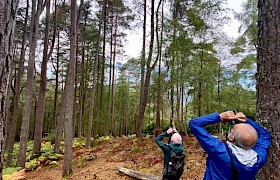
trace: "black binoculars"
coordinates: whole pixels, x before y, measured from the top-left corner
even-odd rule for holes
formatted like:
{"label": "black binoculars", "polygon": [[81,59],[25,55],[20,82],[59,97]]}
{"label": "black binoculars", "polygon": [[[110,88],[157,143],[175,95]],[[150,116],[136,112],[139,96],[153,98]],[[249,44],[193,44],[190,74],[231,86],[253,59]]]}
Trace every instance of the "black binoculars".
{"label": "black binoculars", "polygon": [[[239,119],[235,119],[231,121],[230,120],[231,125],[235,125],[240,123],[244,123],[238,120]],[[239,112],[238,111],[237,109],[233,110],[232,111],[233,111],[235,115]],[[227,111],[231,111],[231,110],[227,110]]]}

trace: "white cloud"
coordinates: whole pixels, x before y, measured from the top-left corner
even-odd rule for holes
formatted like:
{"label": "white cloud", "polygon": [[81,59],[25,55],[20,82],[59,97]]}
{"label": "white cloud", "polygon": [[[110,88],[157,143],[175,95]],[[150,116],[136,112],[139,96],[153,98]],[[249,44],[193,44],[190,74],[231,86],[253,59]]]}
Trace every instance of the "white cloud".
{"label": "white cloud", "polygon": [[[239,20],[234,19],[233,14],[231,16],[232,20],[227,24],[224,26],[224,30],[229,36],[233,38],[237,38],[239,36],[238,29],[240,25],[241,24],[237,21]],[[231,9],[237,12],[240,12],[242,7],[241,6],[244,2],[244,0],[227,0],[228,6]]]}
{"label": "white cloud", "polygon": [[[127,44],[125,44],[126,54],[131,57],[139,57],[142,47],[142,33],[140,29],[139,28],[135,28],[138,30],[134,31],[129,31],[128,34],[127,38],[128,40]],[[229,36],[233,38],[237,38],[239,36],[238,31],[238,30],[240,23],[235,19],[234,19],[233,15],[231,15],[232,19],[231,22],[230,22],[224,26],[224,30]],[[228,6],[229,8],[235,10],[233,11],[240,12],[241,10],[241,6],[244,2],[244,0],[227,0]]]}

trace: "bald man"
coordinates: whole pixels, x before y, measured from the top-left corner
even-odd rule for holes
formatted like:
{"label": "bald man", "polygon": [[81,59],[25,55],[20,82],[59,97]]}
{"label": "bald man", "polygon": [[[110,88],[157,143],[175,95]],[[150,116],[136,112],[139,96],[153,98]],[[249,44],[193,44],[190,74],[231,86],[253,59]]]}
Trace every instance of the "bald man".
{"label": "bald man", "polygon": [[[206,170],[204,176],[204,180],[230,180],[234,179],[245,180],[254,180],[259,169],[265,164],[270,143],[270,135],[267,130],[266,130],[256,123],[249,119],[241,112],[236,114],[232,111],[227,111],[219,114],[215,113],[190,120],[189,124],[192,131],[195,136],[202,147],[208,155],[206,163]],[[203,127],[220,122],[228,122],[237,119],[240,123],[237,124],[229,131],[226,143],[220,141],[208,133]]]}
{"label": "bald man", "polygon": [[[175,174],[179,174],[180,175],[172,176],[168,173],[168,166],[170,162],[171,164],[171,151],[175,152],[177,154],[184,154],[184,143],[181,136],[177,131],[177,130],[170,127],[169,129],[156,137],[155,141],[157,144],[162,150],[164,154],[164,165],[162,175],[163,173],[163,180],[179,180],[183,172],[183,167],[178,171],[181,171]],[[167,144],[162,141],[165,137],[169,137],[171,134],[170,142]]]}

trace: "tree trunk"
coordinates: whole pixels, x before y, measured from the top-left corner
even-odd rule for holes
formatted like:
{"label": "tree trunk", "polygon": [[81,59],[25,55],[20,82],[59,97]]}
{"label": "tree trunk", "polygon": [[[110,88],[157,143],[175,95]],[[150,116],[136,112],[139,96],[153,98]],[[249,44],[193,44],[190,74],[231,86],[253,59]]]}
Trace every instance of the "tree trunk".
{"label": "tree trunk", "polygon": [[[158,19],[159,14],[160,2],[157,8],[156,15],[156,30],[157,48],[157,56],[156,58],[158,62],[159,60],[158,67],[158,82],[157,97],[157,101],[156,118],[156,129],[160,129],[160,114],[161,108],[162,96],[161,79],[161,63],[162,53],[163,35],[163,17],[164,7],[162,4],[162,14],[161,23],[160,38],[159,35],[159,17]],[[163,0],[159,1],[161,2]]]}
{"label": "tree trunk", "polygon": [[110,113],[111,127],[112,135],[116,134],[115,133],[115,124],[114,120],[115,114],[115,104],[114,102],[115,98],[114,100],[115,92],[115,69],[116,59],[116,55],[117,39],[116,41],[117,33],[118,16],[118,12],[115,17],[116,18],[115,23],[114,41],[114,44],[113,59],[112,76],[111,93],[111,106]]}
{"label": "tree trunk", "polygon": [[9,85],[9,77],[11,69],[13,41],[14,35],[14,29],[18,5],[18,1],[5,0],[0,2],[0,103],[0,158],[0,180],[2,180],[3,164],[4,158],[4,154],[5,130],[6,108],[7,89]]}
{"label": "tree trunk", "polygon": [[[104,23],[103,30],[103,37],[102,60],[100,64],[101,71],[100,76],[100,92],[99,105],[99,109],[100,113],[103,113],[104,111],[104,91],[105,73],[106,64],[105,63],[106,59],[105,55],[106,47],[106,35],[107,31],[106,31],[108,27],[107,26],[107,8],[105,8],[104,10],[105,12],[104,11],[103,25]],[[107,7],[107,0],[105,0],[105,7]],[[107,131],[107,127],[105,127],[106,129]]]}
{"label": "tree trunk", "polygon": [[19,102],[21,90],[21,81],[23,73],[24,63],[25,54],[26,48],[27,30],[28,18],[29,1],[27,1],[26,9],[25,14],[25,18],[23,30],[21,47],[21,51],[18,68],[18,71],[15,82],[14,96],[13,103],[12,120],[9,124],[8,129],[6,143],[5,142],[7,153],[7,157],[6,162],[8,166],[12,163],[12,155],[14,147],[15,138],[16,134],[16,128],[18,115],[19,109]]}
{"label": "tree trunk", "polygon": [[117,170],[122,173],[131,177],[135,179],[144,180],[160,180],[163,178],[161,177],[149,174],[145,174],[134,170],[121,167],[116,167]]}
{"label": "tree trunk", "polygon": [[[86,49],[86,37],[83,36],[82,41],[82,55],[81,59],[82,61],[80,67],[81,65],[81,80],[80,84],[81,84],[79,88],[80,88],[80,95],[79,100],[80,104],[79,111],[78,132],[78,137],[80,137],[84,135],[83,132],[83,125],[85,112],[86,98],[87,90],[86,86],[87,82],[86,75],[88,74],[84,71],[87,71],[85,63],[86,53],[85,55]],[[86,32],[87,23],[87,19],[85,16],[84,21],[84,26],[82,30],[84,35]],[[82,10],[80,5],[79,12]],[[80,12],[79,14],[79,20],[81,17]]]}
{"label": "tree trunk", "polygon": [[56,65],[53,64],[53,67],[55,71],[55,92],[54,99],[53,116],[53,121],[52,130],[56,130],[57,126],[57,107],[58,95],[59,79],[59,60],[60,48],[59,43],[60,45],[60,37],[59,39],[60,34],[58,30],[57,37],[57,51],[56,55],[57,53]]}
{"label": "tree trunk", "polygon": [[[109,80],[108,84],[109,82],[108,95],[108,110],[106,111],[110,112],[111,106],[111,93],[112,71],[113,54],[113,24],[114,20],[112,19],[114,19],[112,15],[111,16],[111,20],[110,37],[110,55],[109,72]],[[113,125],[111,121],[107,124],[111,124],[109,126],[110,131],[109,129],[109,134],[112,135],[113,135]]]}
{"label": "tree trunk", "polygon": [[[32,31],[30,31],[30,45],[29,58],[27,72],[27,79],[26,92],[24,108],[23,115],[21,130],[20,141],[19,151],[17,161],[17,166],[21,167],[25,167],[26,155],[27,145],[28,139],[29,127],[31,112],[33,96],[34,73],[35,60],[35,56],[37,44],[38,36],[39,22],[40,16],[43,10],[43,4],[42,0],[38,0],[36,4],[36,0],[32,0],[32,8],[31,27]],[[37,3],[37,7],[36,9],[36,5]]]}
{"label": "tree trunk", "polygon": [[[139,139],[140,138],[142,137],[142,133],[144,121],[144,116],[147,100],[148,93],[150,80],[151,75],[151,71],[154,69],[157,62],[157,60],[156,59],[152,65],[151,65],[153,49],[154,45],[154,4],[155,4],[154,0],[152,0],[151,3],[151,37],[150,41],[149,52],[147,61],[146,66],[147,66],[146,75],[144,83],[143,89],[141,88],[142,93],[142,98],[141,98],[140,99],[140,105],[139,116],[136,122],[136,135]],[[140,98],[141,96],[140,94]]]}
{"label": "tree trunk", "polygon": [[[43,122],[45,107],[45,100],[46,92],[47,78],[46,74],[47,70],[47,63],[49,60],[48,51],[49,41],[50,21],[50,0],[47,0],[46,5],[46,16],[45,20],[44,43],[43,56],[43,60],[41,66],[41,76],[39,94],[37,105],[35,120],[34,144],[33,148],[33,152],[35,155],[39,155],[41,148],[42,132],[43,126]],[[55,36],[54,34],[53,39]]]}
{"label": "tree trunk", "polygon": [[[56,129],[56,135],[54,149],[55,152],[58,153],[60,152],[61,139],[62,137],[63,127],[65,115],[66,101],[67,93],[68,93],[65,88],[63,91],[62,98],[61,107],[60,109],[58,123]],[[66,83],[68,78],[69,77],[66,77]]]}
{"label": "tree trunk", "polygon": [[[79,117],[78,128],[78,137],[81,137],[83,135],[82,130],[82,124],[84,117],[85,101],[86,93],[85,78],[85,74],[87,74],[83,71],[85,71],[85,40],[83,37],[82,44],[82,58],[81,56],[82,61],[80,67],[81,65],[81,80],[80,84],[81,84],[79,88],[80,88],[80,95],[79,99],[80,105]],[[85,35],[85,28],[83,28],[83,32]]]}
{"label": "tree trunk", "polygon": [[269,150],[268,157],[266,164],[260,171],[258,175],[258,179],[266,180],[267,179],[274,180],[279,179],[280,160],[279,147],[280,131],[279,133],[280,122],[279,118],[280,110],[280,93],[279,89],[280,75],[280,38],[279,34],[280,30],[279,23],[280,25],[280,8],[279,10],[280,2],[277,0],[259,0],[258,9],[259,7],[258,36],[257,61],[257,86],[256,84],[257,92],[257,121],[267,128],[267,129],[271,134],[272,139],[271,146]]}
{"label": "tree trunk", "polygon": [[65,149],[64,154],[63,173],[63,177],[72,173],[72,158],[73,136],[73,110],[75,95],[75,84],[76,62],[76,55],[77,27],[77,5],[76,0],[71,0],[71,19],[70,40],[70,57],[67,72],[67,80],[65,86],[65,90],[67,91],[65,99],[66,100],[65,113]]}
{"label": "tree trunk", "polygon": [[101,12],[101,16],[99,20],[98,35],[96,45],[96,50],[94,59],[93,76],[93,83],[92,88],[91,101],[89,117],[88,122],[88,128],[86,142],[86,147],[89,148],[90,146],[90,140],[92,136],[92,128],[94,111],[95,101],[95,95],[97,80],[97,70],[99,58],[99,51],[101,35],[102,24],[104,16],[105,8],[105,1],[103,1],[103,4]]}
{"label": "tree trunk", "polygon": [[[136,122],[136,135],[137,137],[141,137],[142,136],[142,124],[141,126],[143,120],[141,120],[142,116],[141,118],[141,110],[142,112],[144,107],[142,107],[143,101],[144,88],[145,78],[145,73],[146,55],[146,25],[147,17],[146,19],[147,13],[147,0],[144,0],[144,9],[143,16],[144,14],[143,27],[143,36],[142,49],[141,66],[141,74],[140,91],[140,99],[139,112],[139,116]],[[140,127],[141,129],[139,129]],[[143,116],[144,118],[144,115]]]}
{"label": "tree trunk", "polygon": [[[58,153],[60,152],[61,139],[62,137],[63,127],[65,111],[65,107],[66,95],[67,92],[64,87],[62,95],[62,100],[60,105],[61,107],[59,112],[58,121],[55,125],[56,127],[56,131],[55,133],[56,135],[54,149],[55,152]],[[55,103],[57,103],[58,92],[59,74],[59,55],[60,49],[59,45],[60,40],[59,35],[60,34],[58,31],[58,37],[57,60],[56,74],[55,97]],[[67,78],[66,76],[66,80],[67,82]],[[56,107],[55,110],[56,112]]]}

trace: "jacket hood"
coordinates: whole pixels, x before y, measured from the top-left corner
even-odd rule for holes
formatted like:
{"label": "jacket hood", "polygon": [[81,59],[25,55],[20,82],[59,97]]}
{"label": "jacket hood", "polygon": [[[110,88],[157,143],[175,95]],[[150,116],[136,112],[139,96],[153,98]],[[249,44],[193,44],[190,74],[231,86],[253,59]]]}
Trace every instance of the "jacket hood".
{"label": "jacket hood", "polygon": [[253,167],[255,163],[257,163],[258,158],[258,154],[252,149],[246,150],[239,147],[235,145],[228,141],[226,142],[229,148],[231,149],[233,161],[234,164],[236,169],[240,172],[245,171],[250,171],[252,167]]}
{"label": "jacket hood", "polygon": [[176,144],[170,143],[170,148],[176,153],[182,153],[183,151],[183,143],[181,142],[180,144]]}

